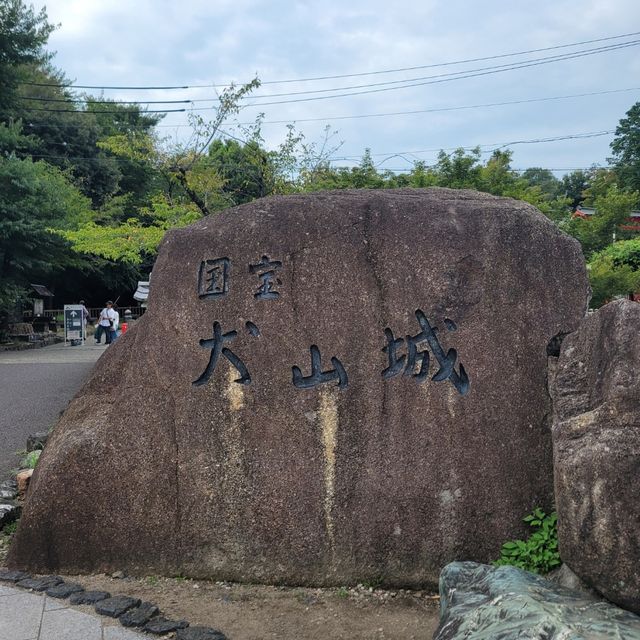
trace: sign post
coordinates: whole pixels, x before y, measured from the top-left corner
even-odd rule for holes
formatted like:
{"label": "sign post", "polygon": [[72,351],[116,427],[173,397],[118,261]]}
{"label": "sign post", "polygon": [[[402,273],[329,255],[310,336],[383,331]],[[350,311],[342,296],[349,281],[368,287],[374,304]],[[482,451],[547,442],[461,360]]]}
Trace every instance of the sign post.
{"label": "sign post", "polygon": [[85,332],[85,327],[83,315],[83,305],[64,305],[64,323],[65,345],[68,341],[79,340],[84,341],[86,337]]}

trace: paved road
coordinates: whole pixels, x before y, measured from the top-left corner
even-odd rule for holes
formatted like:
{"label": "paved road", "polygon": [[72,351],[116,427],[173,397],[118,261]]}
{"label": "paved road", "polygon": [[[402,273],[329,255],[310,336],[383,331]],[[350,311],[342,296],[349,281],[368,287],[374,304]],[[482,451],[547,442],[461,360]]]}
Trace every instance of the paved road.
{"label": "paved road", "polygon": [[48,597],[43,593],[33,593],[0,584],[0,640],[140,640],[151,637],[123,629],[116,620],[97,616],[89,606],[79,607],[71,607],[67,601]]}
{"label": "paved road", "polygon": [[87,378],[96,361],[107,347],[97,346],[91,341],[85,345],[73,347],[60,344],[42,348],[13,352],[0,352],[0,480],[7,477],[11,469],[18,465],[18,457],[15,452],[24,448],[28,434],[46,430],[55,423],[60,414]]}

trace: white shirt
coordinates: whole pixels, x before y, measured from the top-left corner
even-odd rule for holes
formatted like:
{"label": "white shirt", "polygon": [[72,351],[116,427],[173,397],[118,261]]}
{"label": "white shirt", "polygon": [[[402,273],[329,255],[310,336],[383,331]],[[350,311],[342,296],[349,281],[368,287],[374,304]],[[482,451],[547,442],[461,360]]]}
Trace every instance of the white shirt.
{"label": "white shirt", "polygon": [[119,327],[119,312],[112,310],[113,311],[115,315],[115,319],[112,328],[113,330],[117,330]]}
{"label": "white shirt", "polygon": [[101,312],[100,316],[99,325],[106,327],[111,327],[110,320],[114,321],[118,318],[116,312],[112,309],[105,307]]}

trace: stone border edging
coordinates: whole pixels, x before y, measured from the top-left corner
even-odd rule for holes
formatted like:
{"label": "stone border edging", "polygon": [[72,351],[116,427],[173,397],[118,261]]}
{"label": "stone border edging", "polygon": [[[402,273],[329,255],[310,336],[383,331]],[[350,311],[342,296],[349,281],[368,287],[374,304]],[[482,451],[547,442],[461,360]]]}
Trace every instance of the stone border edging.
{"label": "stone border edging", "polygon": [[108,592],[88,591],[76,583],[65,582],[60,576],[52,575],[36,577],[21,571],[0,569],[0,582],[8,582],[17,587],[47,594],[51,597],[62,599],[70,598],[70,604],[93,605],[97,614],[117,618],[123,626],[156,635],[164,635],[176,631],[176,640],[228,640],[227,636],[220,631],[209,627],[197,626],[191,627],[186,620],[175,621],[162,617],[159,608],[155,605],[136,598],[121,595],[112,597]]}

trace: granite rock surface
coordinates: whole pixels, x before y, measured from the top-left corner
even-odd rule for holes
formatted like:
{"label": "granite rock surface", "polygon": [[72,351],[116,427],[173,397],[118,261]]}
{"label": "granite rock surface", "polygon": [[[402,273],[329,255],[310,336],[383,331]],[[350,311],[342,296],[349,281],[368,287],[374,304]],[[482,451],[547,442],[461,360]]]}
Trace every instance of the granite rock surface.
{"label": "granite rock surface", "polygon": [[13,567],[69,572],[125,570],[129,574],[164,574],[271,583],[338,585],[381,577],[385,585],[436,585],[441,567],[455,558],[493,560],[502,541],[519,536],[522,516],[535,505],[549,508],[552,498],[551,406],[547,386],[547,347],[554,337],[575,330],[585,312],[588,296],[586,270],[579,245],[528,204],[472,191],[420,190],[334,192],[263,199],[167,233],[154,268],[148,312],[101,357],[92,376],[56,426],[38,465],[8,563]]}
{"label": "granite rock surface", "polygon": [[640,613],[640,504],[638,497],[638,480],[640,473],[640,304],[626,300],[618,300],[605,306],[589,316],[575,333],[567,337],[563,345],[552,390],[554,401],[554,465],[560,553],[563,560],[580,579],[612,602]]}

